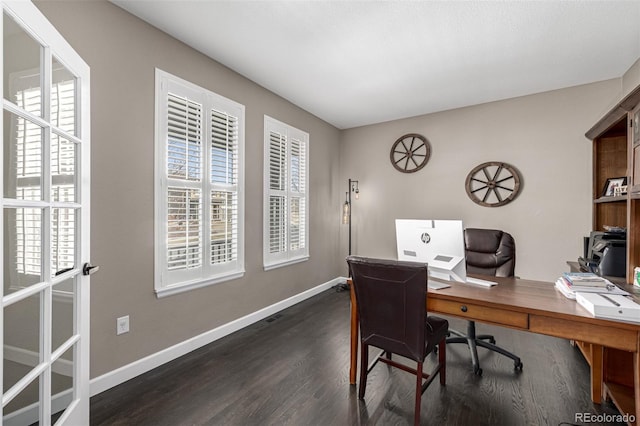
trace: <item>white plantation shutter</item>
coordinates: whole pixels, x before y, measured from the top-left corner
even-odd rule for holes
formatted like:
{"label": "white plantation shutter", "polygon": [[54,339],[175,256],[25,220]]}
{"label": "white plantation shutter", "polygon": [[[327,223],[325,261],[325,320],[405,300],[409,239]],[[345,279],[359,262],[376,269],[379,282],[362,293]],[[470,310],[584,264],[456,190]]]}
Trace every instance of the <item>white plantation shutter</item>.
{"label": "white plantation shutter", "polygon": [[157,69],[156,74],[157,96],[156,100],[157,128],[156,155],[156,293],[162,296],[239,277],[244,273],[243,254],[243,185],[244,107],[236,103]]}
{"label": "white plantation shutter", "polygon": [[281,191],[285,191],[286,169],[286,137],[277,132],[270,131],[268,148],[269,154],[269,188],[272,190]]}
{"label": "white plantation shutter", "polygon": [[269,220],[269,225],[268,229],[269,235],[269,253],[280,253],[286,251],[286,200],[284,196],[270,195],[269,198],[269,212],[268,216]]}
{"label": "white plantation shutter", "polygon": [[211,222],[211,256],[210,260],[212,264],[220,264],[233,261],[237,259],[238,251],[238,211],[237,196],[233,192],[217,191],[212,191],[211,198],[212,207]]}
{"label": "white plantation shutter", "polygon": [[278,132],[270,131],[268,144],[269,160],[268,172],[269,184],[269,224],[268,228],[269,236],[269,253],[280,253],[285,251],[286,247],[286,226],[287,208],[285,188],[286,176],[286,137]]}
{"label": "white plantation shutter", "polygon": [[203,246],[202,199],[201,177],[202,171],[203,106],[200,102],[169,92],[166,97],[167,119],[166,136],[167,204],[166,211],[167,237],[166,263],[169,271],[189,270],[202,267]]}
{"label": "white plantation shutter", "polygon": [[290,200],[289,221],[290,237],[289,242],[291,251],[299,250],[306,247],[306,215],[305,204],[306,198],[305,194],[306,184],[306,160],[306,144],[302,141],[292,137],[291,140],[290,171],[290,191],[291,195]]}
{"label": "white plantation shutter", "polygon": [[238,175],[238,118],[221,111],[213,110],[211,113],[211,145],[212,149],[211,154],[211,173],[210,175],[212,184],[233,185],[237,183]]}
{"label": "white plantation shutter", "polygon": [[167,128],[168,135],[167,142],[167,172],[169,178],[182,179],[193,181],[199,181],[201,176],[202,162],[202,105],[170,93],[167,100],[167,119],[168,123]]}
{"label": "white plantation shutter", "polygon": [[202,212],[201,191],[197,189],[189,189],[169,187],[167,198],[167,264],[169,270],[177,270],[202,267]]}
{"label": "white plantation shutter", "polygon": [[210,175],[211,185],[211,264],[220,264],[236,261],[238,253],[238,201],[237,197],[238,167],[238,118],[222,111],[214,110],[211,113],[211,171]]}
{"label": "white plantation shutter", "polygon": [[307,205],[308,167],[308,134],[271,118],[265,115],[265,167],[264,171],[265,191],[264,222],[265,235],[263,253],[265,270],[308,259],[308,245],[307,241],[308,219]]}

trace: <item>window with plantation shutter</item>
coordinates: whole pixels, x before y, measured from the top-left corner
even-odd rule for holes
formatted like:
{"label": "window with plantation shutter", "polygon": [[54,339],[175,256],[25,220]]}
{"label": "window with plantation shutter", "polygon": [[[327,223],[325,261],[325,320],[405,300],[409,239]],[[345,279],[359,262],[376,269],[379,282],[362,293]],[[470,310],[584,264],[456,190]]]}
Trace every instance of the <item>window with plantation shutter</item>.
{"label": "window with plantation shutter", "polygon": [[308,241],[308,192],[308,134],[265,115],[264,124],[265,155],[264,168],[264,231],[263,254],[265,270],[307,260],[309,256]]}
{"label": "window with plantation shutter", "polygon": [[158,295],[163,296],[240,277],[244,274],[243,217],[243,159],[244,137],[244,106],[160,70],[156,70],[156,236],[155,251],[156,269],[155,288]]}

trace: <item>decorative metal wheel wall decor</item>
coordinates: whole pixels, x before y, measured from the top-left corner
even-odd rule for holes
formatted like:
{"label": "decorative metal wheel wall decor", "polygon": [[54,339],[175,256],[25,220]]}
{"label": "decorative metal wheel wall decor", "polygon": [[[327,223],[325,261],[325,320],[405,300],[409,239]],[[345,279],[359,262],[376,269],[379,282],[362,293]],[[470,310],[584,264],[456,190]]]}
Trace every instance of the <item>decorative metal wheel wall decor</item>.
{"label": "decorative metal wheel wall decor", "polygon": [[498,207],[507,204],[515,199],[520,191],[521,181],[521,177],[517,169],[511,165],[501,162],[486,162],[475,167],[467,176],[465,184],[466,191],[470,199],[481,206],[490,207]]}
{"label": "decorative metal wheel wall decor", "polygon": [[424,136],[414,133],[410,133],[399,138],[393,145],[390,152],[390,161],[397,170],[404,173],[413,173],[423,168],[427,163],[431,154],[431,148],[429,143]]}

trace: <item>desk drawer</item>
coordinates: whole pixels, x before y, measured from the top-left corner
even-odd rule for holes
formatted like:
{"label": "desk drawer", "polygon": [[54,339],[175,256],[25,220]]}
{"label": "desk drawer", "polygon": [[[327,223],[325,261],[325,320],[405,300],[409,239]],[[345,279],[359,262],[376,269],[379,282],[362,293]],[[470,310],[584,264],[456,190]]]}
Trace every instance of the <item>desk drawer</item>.
{"label": "desk drawer", "polygon": [[528,316],[526,313],[518,312],[502,309],[444,300],[428,299],[428,309],[429,313],[437,313],[448,314],[473,320],[492,323],[522,329],[528,329]]}

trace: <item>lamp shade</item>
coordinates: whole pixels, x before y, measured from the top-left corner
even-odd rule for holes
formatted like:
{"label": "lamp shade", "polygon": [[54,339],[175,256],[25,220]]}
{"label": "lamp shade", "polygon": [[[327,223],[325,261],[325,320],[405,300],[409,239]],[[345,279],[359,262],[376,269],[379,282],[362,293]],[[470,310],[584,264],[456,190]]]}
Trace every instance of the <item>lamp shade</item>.
{"label": "lamp shade", "polygon": [[348,201],[344,201],[346,202],[343,205],[342,223],[345,224],[349,224],[350,209],[350,205]]}

